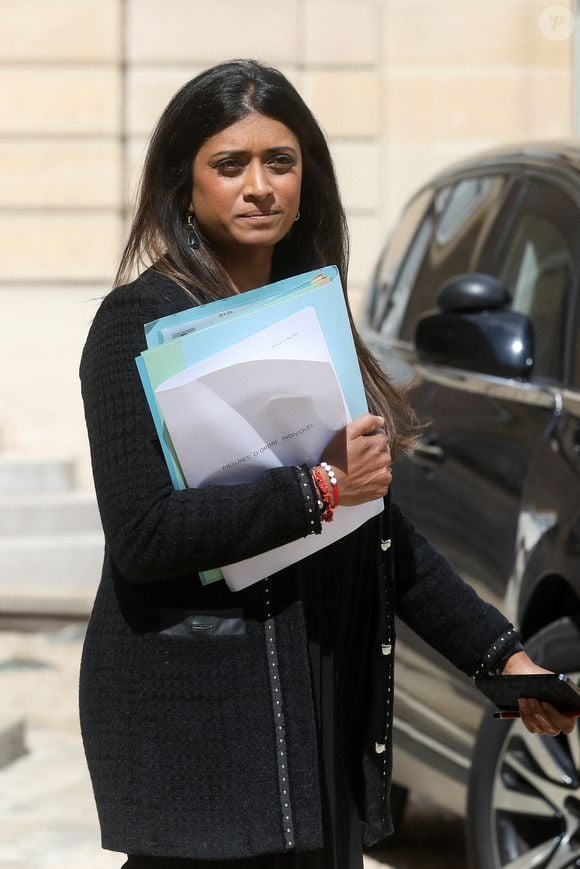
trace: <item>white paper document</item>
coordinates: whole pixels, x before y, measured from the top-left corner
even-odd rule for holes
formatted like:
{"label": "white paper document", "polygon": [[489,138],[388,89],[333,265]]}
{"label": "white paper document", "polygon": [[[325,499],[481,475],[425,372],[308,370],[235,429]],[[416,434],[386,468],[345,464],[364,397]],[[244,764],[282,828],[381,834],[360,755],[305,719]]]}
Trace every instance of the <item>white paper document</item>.
{"label": "white paper document", "polygon": [[[157,387],[155,395],[188,487],[202,488],[209,485],[254,482],[266,469],[305,463],[317,464],[331,438],[351,420],[329,351],[314,308],[308,307],[186,369]],[[239,590],[301,559],[347,534],[381,511],[383,504],[380,500],[355,507],[338,507],[333,522],[324,525],[323,534],[300,539],[245,561],[221,567],[228,587]]]}

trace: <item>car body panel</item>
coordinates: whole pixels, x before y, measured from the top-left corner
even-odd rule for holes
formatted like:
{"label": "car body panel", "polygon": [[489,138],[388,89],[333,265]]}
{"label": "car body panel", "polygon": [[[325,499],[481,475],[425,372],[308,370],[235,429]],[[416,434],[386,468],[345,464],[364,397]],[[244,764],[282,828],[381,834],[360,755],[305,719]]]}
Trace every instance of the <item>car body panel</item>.
{"label": "car body panel", "polygon": [[[392,493],[409,517],[481,596],[505,612],[527,634],[579,608],[580,586],[580,146],[560,141],[498,149],[450,168],[429,181],[412,199],[377,263],[361,332],[387,373],[399,384],[412,385],[410,398],[425,426],[416,449],[396,464]],[[395,711],[395,781],[433,796],[453,811],[462,811],[475,739],[486,703],[470,681],[399,622]],[[505,282],[514,308],[530,318],[536,339],[536,367],[530,379],[515,380],[420,359],[412,340],[417,319],[436,310],[438,287],[458,273],[487,273]]]}

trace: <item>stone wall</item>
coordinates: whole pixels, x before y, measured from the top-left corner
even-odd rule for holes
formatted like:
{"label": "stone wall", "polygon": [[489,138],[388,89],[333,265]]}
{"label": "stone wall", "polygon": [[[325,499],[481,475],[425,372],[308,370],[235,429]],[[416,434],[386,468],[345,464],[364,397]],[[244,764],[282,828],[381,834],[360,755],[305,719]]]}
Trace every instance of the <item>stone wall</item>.
{"label": "stone wall", "polygon": [[[125,231],[127,212],[148,136],[161,109],[176,89],[205,66],[233,57],[252,56],[281,67],[303,93],[329,137],[352,230],[351,294],[356,308],[375,258],[407,195],[434,171],[477,150],[508,141],[566,136],[572,132],[572,40],[550,29],[548,3],[531,0],[284,0],[77,0],[0,0],[0,300],[4,323],[0,372],[0,421],[4,449],[26,454],[75,456],[79,461],[81,483],[89,485],[88,462],[76,374],[79,353],[98,298],[108,290]],[[25,336],[35,351],[21,350]]]}

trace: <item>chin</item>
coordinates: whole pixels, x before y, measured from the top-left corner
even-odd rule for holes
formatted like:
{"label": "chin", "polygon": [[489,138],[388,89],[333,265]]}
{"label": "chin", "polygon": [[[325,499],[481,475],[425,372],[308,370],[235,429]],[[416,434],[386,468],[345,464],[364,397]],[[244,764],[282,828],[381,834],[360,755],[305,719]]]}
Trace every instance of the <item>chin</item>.
{"label": "chin", "polygon": [[237,238],[236,242],[241,245],[248,247],[259,248],[272,248],[282,240],[287,233],[259,231],[253,231]]}

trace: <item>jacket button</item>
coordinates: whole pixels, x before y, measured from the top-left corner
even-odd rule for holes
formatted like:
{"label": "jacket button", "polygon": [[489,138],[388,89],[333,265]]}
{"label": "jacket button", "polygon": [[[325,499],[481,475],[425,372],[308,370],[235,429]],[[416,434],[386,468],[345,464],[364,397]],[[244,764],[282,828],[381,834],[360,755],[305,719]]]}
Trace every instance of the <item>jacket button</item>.
{"label": "jacket button", "polygon": [[391,548],[392,542],[391,538],[384,540],[381,541],[381,548],[384,552]]}
{"label": "jacket button", "polygon": [[391,655],[392,651],[392,644],[381,644],[381,649],[382,655],[387,656]]}
{"label": "jacket button", "polygon": [[384,743],[380,743],[376,742],[375,745],[375,753],[380,754],[384,753],[386,747]]}

